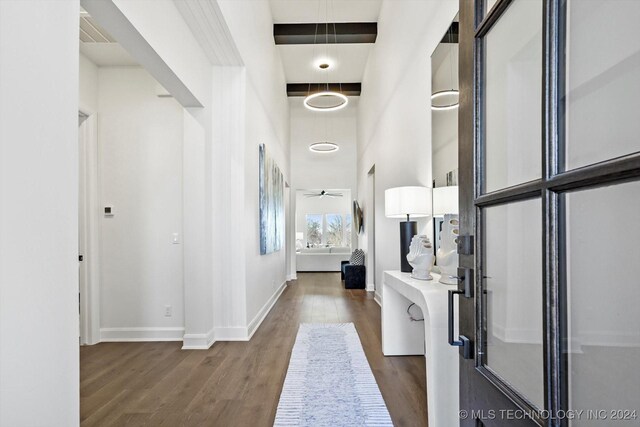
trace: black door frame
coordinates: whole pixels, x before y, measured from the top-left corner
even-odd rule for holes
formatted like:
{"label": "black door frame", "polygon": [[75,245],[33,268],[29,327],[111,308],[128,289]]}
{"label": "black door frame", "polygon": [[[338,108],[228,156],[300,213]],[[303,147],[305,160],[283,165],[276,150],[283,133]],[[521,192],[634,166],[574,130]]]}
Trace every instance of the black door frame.
{"label": "black door frame", "polygon": [[[484,107],[483,103],[484,67],[484,37],[513,2],[518,0],[499,0],[485,16],[485,0],[460,0],[459,79],[460,83],[459,136],[460,234],[476,236],[473,255],[460,255],[460,267],[475,270],[475,298],[460,298],[460,334],[474,338],[473,360],[460,359],[460,408],[464,411],[479,410],[485,418],[492,409],[520,409],[532,414],[532,420],[509,420],[509,425],[566,425],[567,420],[541,417],[530,403],[484,366],[486,334],[483,294],[483,208],[535,198],[542,200],[543,323],[544,401],[543,416],[568,411],[568,360],[566,350],[567,324],[567,294],[564,194],[569,191],[603,186],[611,183],[637,180],[640,176],[640,152],[635,153],[575,169],[565,170],[565,38],[567,0],[543,0],[542,93],[541,178],[536,180],[488,193],[484,192]],[[483,418],[484,425],[500,425],[506,421],[499,417],[494,420]],[[466,419],[461,419],[461,425],[478,425],[469,412]]]}

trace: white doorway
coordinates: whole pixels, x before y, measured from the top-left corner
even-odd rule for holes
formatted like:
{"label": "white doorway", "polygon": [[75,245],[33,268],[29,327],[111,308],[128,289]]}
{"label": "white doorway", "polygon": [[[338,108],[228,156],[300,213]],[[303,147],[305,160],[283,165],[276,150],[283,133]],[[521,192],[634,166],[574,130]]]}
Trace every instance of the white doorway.
{"label": "white doorway", "polygon": [[94,344],[100,341],[99,320],[99,268],[98,259],[99,249],[98,240],[99,226],[98,217],[99,211],[97,195],[98,195],[97,118],[95,114],[91,115],[79,112],[78,163],[79,186],[78,191],[78,227],[79,283],[79,327],[80,345],[87,345]]}
{"label": "white doorway", "polygon": [[365,215],[365,227],[367,238],[367,254],[366,261],[367,291],[371,291],[376,292],[376,275],[375,252],[375,212],[376,208],[375,199],[375,164],[369,171],[367,177]]}

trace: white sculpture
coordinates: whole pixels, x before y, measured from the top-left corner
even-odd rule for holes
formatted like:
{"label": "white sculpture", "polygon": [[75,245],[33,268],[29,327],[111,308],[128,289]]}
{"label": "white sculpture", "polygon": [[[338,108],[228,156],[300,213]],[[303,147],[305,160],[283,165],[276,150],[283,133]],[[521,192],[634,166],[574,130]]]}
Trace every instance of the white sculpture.
{"label": "white sculpture", "polygon": [[433,278],[430,274],[434,261],[433,248],[427,236],[423,235],[417,235],[413,237],[410,247],[410,251],[406,259],[413,268],[412,277],[421,280],[432,280]]}
{"label": "white sculpture", "polygon": [[440,269],[441,273],[440,283],[451,285],[457,285],[458,282],[457,277],[458,259],[457,248],[457,241],[459,234],[459,224],[458,215],[450,214],[445,214],[440,237],[440,245],[437,254],[437,264]]}

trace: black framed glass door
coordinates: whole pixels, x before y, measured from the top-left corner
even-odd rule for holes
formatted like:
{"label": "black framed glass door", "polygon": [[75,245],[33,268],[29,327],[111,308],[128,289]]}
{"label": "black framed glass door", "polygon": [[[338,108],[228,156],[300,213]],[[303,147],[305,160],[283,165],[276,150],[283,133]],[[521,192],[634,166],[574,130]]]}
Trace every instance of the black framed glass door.
{"label": "black framed glass door", "polygon": [[460,85],[459,140],[461,235],[474,236],[473,251],[461,247],[460,266],[474,272],[474,291],[460,297],[460,334],[470,338],[472,348],[460,362],[461,425],[598,425],[614,420],[622,425],[637,425],[640,421],[640,375],[635,367],[640,363],[640,266],[634,244],[640,239],[640,94],[640,2],[620,0],[509,0],[487,1],[460,0]]}

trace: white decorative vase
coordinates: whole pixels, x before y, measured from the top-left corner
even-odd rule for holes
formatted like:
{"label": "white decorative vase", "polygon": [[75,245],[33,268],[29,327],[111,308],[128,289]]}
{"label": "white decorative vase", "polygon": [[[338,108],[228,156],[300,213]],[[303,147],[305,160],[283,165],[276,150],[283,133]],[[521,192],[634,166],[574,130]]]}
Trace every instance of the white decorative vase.
{"label": "white decorative vase", "polygon": [[421,280],[432,280],[433,278],[430,274],[434,261],[433,248],[427,236],[423,235],[418,235],[413,237],[410,247],[410,251],[407,255],[407,260],[413,268],[412,277]]}
{"label": "white decorative vase", "polygon": [[451,285],[458,285],[457,274],[458,262],[457,245],[457,241],[459,234],[459,222],[458,215],[450,214],[445,214],[440,239],[440,246],[437,252],[437,265],[439,266],[441,273],[440,283]]}

